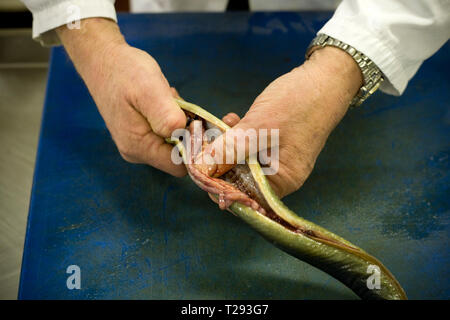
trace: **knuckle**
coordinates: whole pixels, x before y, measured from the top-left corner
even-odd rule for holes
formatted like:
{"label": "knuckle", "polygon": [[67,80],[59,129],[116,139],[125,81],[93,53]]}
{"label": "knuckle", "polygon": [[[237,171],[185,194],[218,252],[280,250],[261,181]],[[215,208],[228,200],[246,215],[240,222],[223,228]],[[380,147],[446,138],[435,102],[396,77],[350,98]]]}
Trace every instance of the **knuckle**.
{"label": "knuckle", "polygon": [[314,162],[312,161],[305,161],[303,164],[303,166],[299,171],[297,178],[294,183],[293,186],[295,189],[295,191],[299,190],[303,185],[306,181],[312,171],[314,167]]}
{"label": "knuckle", "polygon": [[286,168],[287,172],[286,178],[283,190],[283,194],[289,194],[298,190],[303,186],[312,171],[314,167],[314,161],[303,161],[293,168],[288,167]]}
{"label": "knuckle", "polygon": [[305,170],[304,168],[306,175],[306,177],[309,176],[309,175],[313,170],[315,166],[315,161],[306,161],[305,164]]}
{"label": "knuckle", "polygon": [[301,176],[293,177],[292,176],[290,177],[286,186],[287,192],[290,193],[294,192],[300,189],[301,187],[304,183],[306,179],[302,174]]}
{"label": "knuckle", "polygon": [[186,171],[180,171],[182,170],[176,172],[175,171],[172,175],[178,178],[180,178],[184,177],[187,173]]}
{"label": "knuckle", "polygon": [[185,124],[185,119],[182,117],[174,113],[169,113],[159,122],[160,124],[158,129],[158,133],[166,137],[169,137],[172,133],[175,130],[179,128],[183,128]]}
{"label": "knuckle", "polygon": [[166,123],[165,124],[167,128],[168,128],[172,131],[185,125],[185,119],[179,114],[171,113],[165,120]]}
{"label": "knuckle", "polygon": [[119,152],[119,153],[123,160],[125,160],[127,162],[132,163],[136,163],[134,159],[135,158],[133,158],[126,154],[120,151]]}
{"label": "knuckle", "polygon": [[303,185],[306,180],[306,177],[302,176],[301,178],[296,180],[296,182],[295,180],[292,186],[294,192],[295,191],[296,191],[300,189]]}
{"label": "knuckle", "polygon": [[148,151],[150,160],[153,160],[158,157],[159,152],[158,151],[160,144],[157,142],[160,142],[156,139],[149,139],[146,148]]}
{"label": "knuckle", "polygon": [[121,156],[125,161],[132,163],[136,163],[136,158],[133,150],[128,143],[124,143],[124,142],[120,140],[116,142],[116,145]]}
{"label": "knuckle", "polygon": [[120,139],[115,139],[116,146],[118,150],[121,154],[128,154],[127,151],[127,144],[125,143]]}

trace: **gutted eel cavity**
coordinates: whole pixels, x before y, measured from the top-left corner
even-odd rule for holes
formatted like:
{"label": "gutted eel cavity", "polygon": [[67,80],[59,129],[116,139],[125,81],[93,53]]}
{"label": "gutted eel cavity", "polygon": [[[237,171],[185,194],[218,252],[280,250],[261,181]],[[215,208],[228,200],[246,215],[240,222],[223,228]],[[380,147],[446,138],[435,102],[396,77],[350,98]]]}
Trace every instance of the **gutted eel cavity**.
{"label": "gutted eel cavity", "polygon": [[219,206],[222,210],[227,208],[235,202],[238,202],[264,214],[265,213],[265,209],[247,193],[247,191],[244,185],[227,181],[220,178],[214,178],[210,176],[205,172],[201,171],[199,166],[196,165],[195,162],[201,150],[196,146],[204,146],[206,142],[203,141],[204,131],[201,120],[192,120],[189,125],[189,130],[191,139],[190,143],[191,145],[190,160],[187,165],[188,172],[193,181],[202,189],[207,192],[218,196],[218,200]]}
{"label": "gutted eel cavity", "polygon": [[[200,188],[217,197],[220,209],[228,209],[258,232],[269,241],[287,253],[318,268],[339,280],[364,299],[407,299],[406,294],[396,279],[384,265],[374,257],[352,243],[317,225],[300,217],[286,207],[272,190],[259,164],[240,164],[218,178],[210,175],[204,166],[198,164],[198,157],[209,142],[203,140],[203,128],[213,126],[223,131],[229,129],[227,125],[203,109],[197,106],[182,100],[175,100],[185,112],[188,118],[188,128],[190,133],[190,141],[182,141],[174,138],[167,141],[177,146],[183,158],[189,174],[192,179]],[[378,278],[373,282],[375,278],[370,270],[376,270]],[[186,145],[190,144],[191,153],[186,152]]]}

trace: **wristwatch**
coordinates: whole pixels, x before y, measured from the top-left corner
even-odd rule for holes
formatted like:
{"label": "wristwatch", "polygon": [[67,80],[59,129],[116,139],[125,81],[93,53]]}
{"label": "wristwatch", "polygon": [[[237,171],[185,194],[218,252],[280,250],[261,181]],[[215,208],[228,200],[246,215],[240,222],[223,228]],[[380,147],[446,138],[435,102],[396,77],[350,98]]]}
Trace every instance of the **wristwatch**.
{"label": "wristwatch", "polygon": [[360,105],[372,94],[379,88],[384,79],[382,73],[375,63],[365,55],[351,46],[343,42],[325,34],[318,34],[311,42],[305,54],[307,60],[315,50],[328,46],[336,47],[345,51],[353,58],[358,65],[363,75],[363,85],[359,90],[355,97],[352,100],[350,104],[351,107]]}

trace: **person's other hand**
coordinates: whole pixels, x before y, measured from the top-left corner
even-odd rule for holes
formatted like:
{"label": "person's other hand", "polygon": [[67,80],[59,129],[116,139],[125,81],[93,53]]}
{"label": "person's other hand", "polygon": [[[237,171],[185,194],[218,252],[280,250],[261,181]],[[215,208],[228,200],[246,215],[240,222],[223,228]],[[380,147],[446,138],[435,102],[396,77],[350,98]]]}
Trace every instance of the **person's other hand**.
{"label": "person's other hand", "polygon": [[171,154],[172,146],[165,143],[164,138],[170,137],[173,130],[185,127],[186,117],[173,98],[173,93],[157,62],[150,55],[143,51],[132,47],[127,44],[120,33],[118,26],[113,21],[95,18],[83,20],[81,30],[69,30],[64,26],[59,28],[57,32],[76,67],[86,84],[103,118],[122,157],[127,161],[134,163],[145,163],[176,176],[182,176],[186,174],[185,165],[175,165],[171,160]]}
{"label": "person's other hand", "polygon": [[[350,102],[362,84],[362,76],[359,68],[349,55],[337,48],[327,47],[314,52],[309,60],[299,67],[273,81],[256,99],[242,120],[235,114],[226,115],[223,120],[233,128],[215,140],[208,151],[215,151],[214,157],[218,163],[225,161],[225,151],[227,147],[227,141],[231,141],[232,131],[239,127],[244,130],[251,129],[279,129],[279,169],[277,174],[267,176],[275,192],[281,197],[289,194],[300,188],[312,171],[317,158],[331,132],[343,117],[347,110]],[[216,176],[230,169],[233,165],[219,164],[208,167],[209,174]]]}

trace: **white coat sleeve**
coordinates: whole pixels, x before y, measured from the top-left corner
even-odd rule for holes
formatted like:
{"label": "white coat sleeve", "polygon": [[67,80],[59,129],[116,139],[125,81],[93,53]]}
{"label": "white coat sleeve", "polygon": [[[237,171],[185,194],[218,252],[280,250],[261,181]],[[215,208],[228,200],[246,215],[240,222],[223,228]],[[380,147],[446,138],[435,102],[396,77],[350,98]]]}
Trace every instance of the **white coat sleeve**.
{"label": "white coat sleeve", "polygon": [[54,29],[60,26],[74,21],[80,19],[95,17],[102,17],[111,19],[117,21],[114,5],[115,0],[21,0],[33,14],[33,39],[39,41],[46,46],[59,45],[60,41]]}
{"label": "white coat sleeve", "polygon": [[366,55],[375,62],[385,76],[385,80],[380,88],[384,92],[396,95],[402,94],[410,80],[418,70],[423,61],[430,57],[442,46],[446,43],[450,36],[450,0],[378,0],[374,1],[360,0],[344,0],[338,7],[333,16],[322,28],[319,32],[330,36],[349,44]]}

